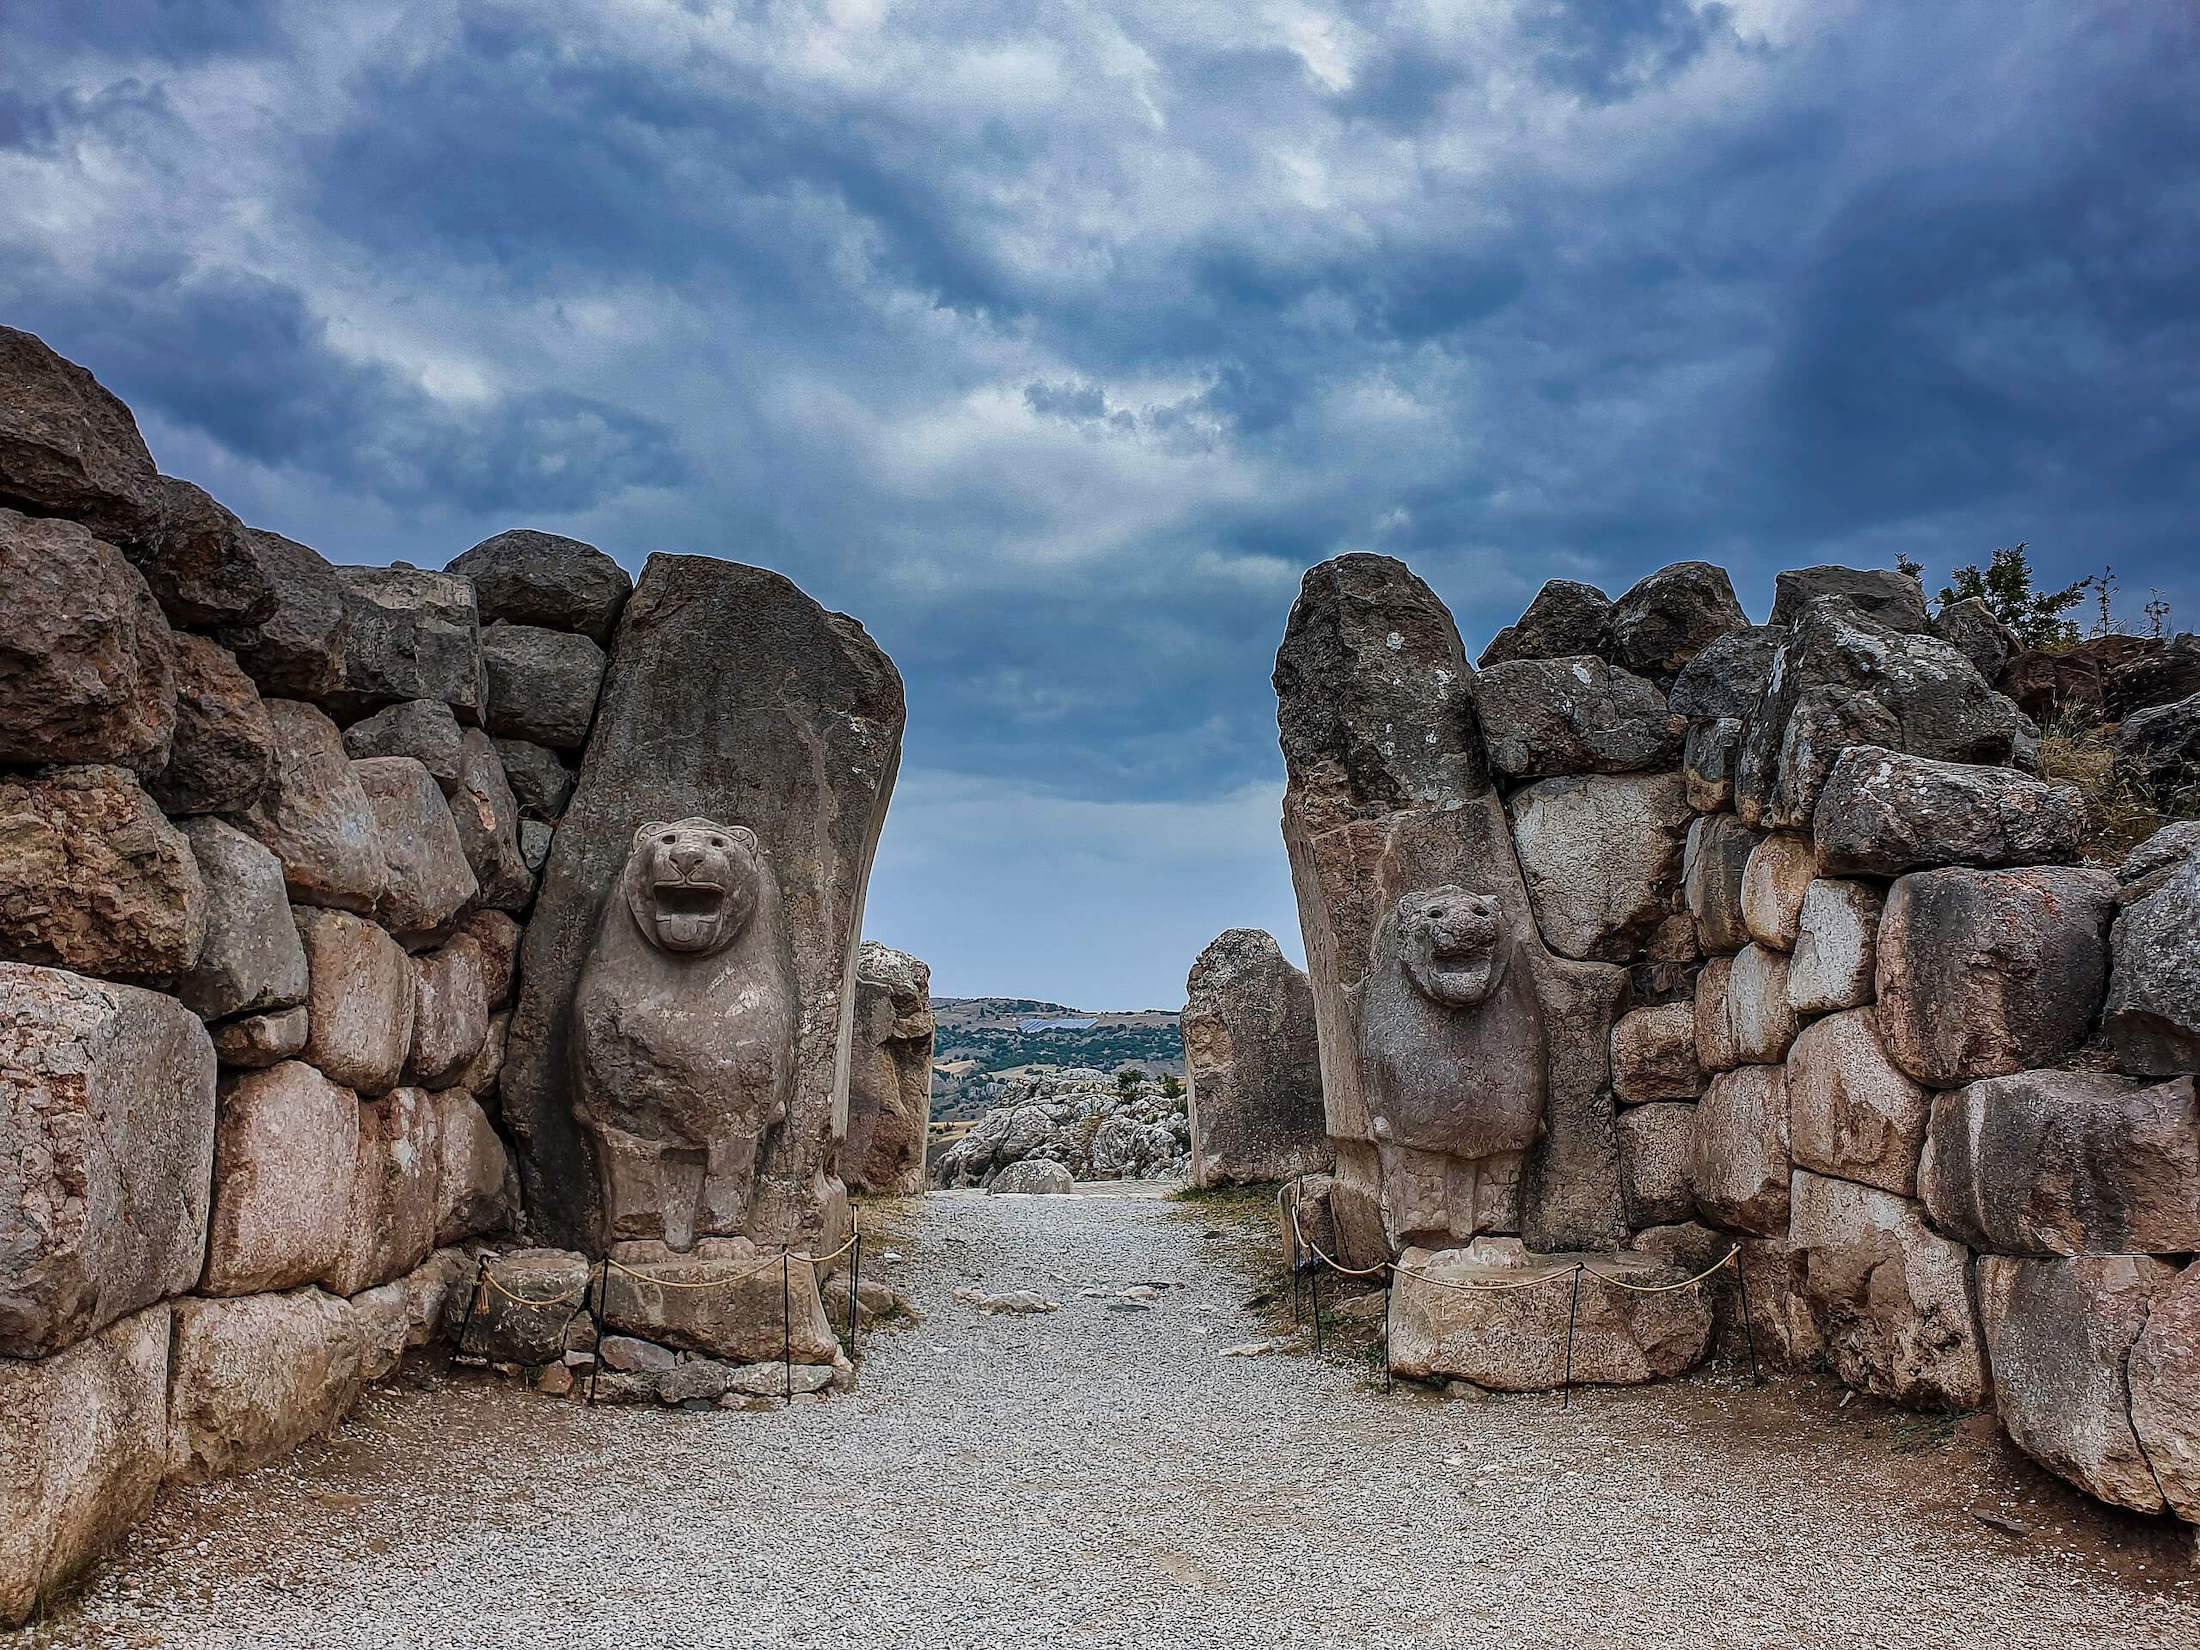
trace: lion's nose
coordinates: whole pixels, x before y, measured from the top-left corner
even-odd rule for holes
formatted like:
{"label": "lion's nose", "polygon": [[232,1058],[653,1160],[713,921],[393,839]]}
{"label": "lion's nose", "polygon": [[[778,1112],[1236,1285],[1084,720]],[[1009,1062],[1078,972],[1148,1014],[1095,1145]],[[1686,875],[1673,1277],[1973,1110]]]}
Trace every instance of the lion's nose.
{"label": "lion's nose", "polygon": [[669,856],[675,868],[684,880],[691,880],[696,869],[705,862],[706,856],[700,846],[683,844],[673,846]]}

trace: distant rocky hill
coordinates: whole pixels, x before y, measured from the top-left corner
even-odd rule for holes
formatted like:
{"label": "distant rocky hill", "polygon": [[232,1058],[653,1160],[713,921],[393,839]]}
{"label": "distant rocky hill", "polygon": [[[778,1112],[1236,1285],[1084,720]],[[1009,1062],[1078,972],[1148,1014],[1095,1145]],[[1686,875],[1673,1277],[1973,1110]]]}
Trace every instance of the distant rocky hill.
{"label": "distant rocky hill", "polygon": [[1124,1065],[1135,1065],[1152,1074],[1182,1076],[1184,1067],[1177,1011],[1096,1012],[1040,999],[981,997],[932,999],[936,1022],[934,1118],[957,1116],[959,1092],[990,1075],[1033,1067],[1090,1068],[1111,1074]]}

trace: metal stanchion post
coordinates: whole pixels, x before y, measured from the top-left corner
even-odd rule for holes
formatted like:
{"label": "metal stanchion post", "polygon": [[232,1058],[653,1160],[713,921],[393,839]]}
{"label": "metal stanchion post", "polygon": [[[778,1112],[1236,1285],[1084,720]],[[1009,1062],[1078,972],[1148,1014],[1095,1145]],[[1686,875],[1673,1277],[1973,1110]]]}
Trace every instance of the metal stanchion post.
{"label": "metal stanchion post", "polygon": [[859,1226],[853,1236],[851,1250],[851,1273],[848,1345],[851,1362],[857,1360],[857,1344],[860,1304],[861,1231]]}
{"label": "metal stanchion post", "polygon": [[1318,1355],[1322,1349],[1322,1334],[1320,1290],[1321,1269],[1318,1262],[1309,1275],[1309,1289],[1313,1327],[1313,1351]]}
{"label": "metal stanchion post", "polygon": [[1565,1359],[1565,1367],[1562,1391],[1562,1408],[1570,1408],[1571,1375],[1582,1267],[1578,1262],[1573,1274]]}
{"label": "metal stanchion post", "polygon": [[1386,1392],[1394,1391],[1394,1376],[1392,1372],[1391,1347],[1391,1313],[1394,1300],[1397,1274],[1395,1267],[1391,1266],[1385,1272],[1385,1294],[1383,1336],[1383,1356]]}
{"label": "metal stanchion post", "polygon": [[462,1317],[453,1354],[462,1357],[465,1353],[466,1339],[474,1317],[481,1311],[489,1268],[489,1257],[485,1254],[478,1257],[476,1277]]}
{"label": "metal stanchion post", "polygon": [[790,1406],[793,1395],[791,1353],[791,1256],[783,1250],[782,1259],[783,1310],[783,1371],[785,1380],[784,1397],[786,1405]]}
{"label": "metal stanchion post", "polygon": [[1746,1268],[1738,1248],[1731,1254],[1735,1264],[1739,1289],[1742,1325],[1749,1371],[1753,1384],[1763,1384],[1756,1353],[1746,1276]]}
{"label": "metal stanchion post", "polygon": [[610,1262],[607,1254],[601,1263],[593,1305],[592,1316],[596,1342],[592,1357],[586,1404],[592,1407],[596,1400],[598,1384],[603,1363],[602,1348],[608,1304],[608,1280],[610,1273]]}

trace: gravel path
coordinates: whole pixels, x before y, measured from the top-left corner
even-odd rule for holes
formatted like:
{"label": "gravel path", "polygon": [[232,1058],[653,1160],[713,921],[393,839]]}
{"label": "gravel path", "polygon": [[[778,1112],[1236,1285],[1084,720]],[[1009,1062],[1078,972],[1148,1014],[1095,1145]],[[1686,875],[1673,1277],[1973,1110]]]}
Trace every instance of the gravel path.
{"label": "gravel path", "polygon": [[[2075,1647],[2200,1644],[2200,1591],[2168,1526],[2103,1513],[2007,1460],[1973,1425],[1917,1449],[1918,1424],[1859,1399],[1838,1417],[1818,1385],[1751,1387],[1730,1372],[1646,1391],[1472,1401],[1385,1396],[1348,1368],[1296,1357],[1222,1358],[1221,1349],[1268,1332],[1247,1310],[1249,1254],[1198,1207],[1122,1193],[1057,1199],[949,1194],[879,1212],[907,1256],[893,1277],[929,1315],[922,1328],[869,1338],[860,1394],[770,1415],[580,1409],[468,1376],[421,1376],[373,1395],[343,1432],[255,1475],[168,1499],[75,1605],[23,1637],[24,1646],[1002,1646],[1449,1646],[1637,1650],[1645,1646]],[[950,1298],[961,1285],[1037,1289],[1063,1303],[1051,1316],[984,1318]],[[1143,1312],[1079,1293],[1181,1279]],[[1986,1527],[1968,1509],[2007,1506],[2034,1527],[2021,1537]]]}

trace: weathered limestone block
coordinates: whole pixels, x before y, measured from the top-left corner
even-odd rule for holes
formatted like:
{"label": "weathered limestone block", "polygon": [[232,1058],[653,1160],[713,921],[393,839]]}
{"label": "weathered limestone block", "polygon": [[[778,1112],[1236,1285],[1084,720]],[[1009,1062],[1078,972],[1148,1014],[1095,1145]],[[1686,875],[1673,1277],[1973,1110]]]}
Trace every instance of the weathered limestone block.
{"label": "weathered limestone block", "polygon": [[410,757],[420,762],[449,797],[460,783],[463,758],[463,730],[449,706],[437,700],[407,700],[386,707],[344,729],[341,737],[347,754],[355,761],[383,757]]}
{"label": "weathered limestone block", "polygon": [[232,811],[254,803],[275,777],[276,751],[272,722],[256,687],[227,650],[206,638],[178,632],[174,638],[177,723],[169,762],[149,781],[148,789],[163,809],[174,816]]}
{"label": "weathered limestone block", "polygon": [[450,561],[445,570],[473,581],[483,622],[499,621],[578,632],[606,646],[634,586],[631,577],[610,556],[580,541],[526,528],[499,533]]}
{"label": "weathered limestone block", "polygon": [[562,817],[576,778],[557,753],[531,741],[499,738],[492,741],[523,819],[553,824]]}
{"label": "weathered limestone block", "polygon": [[698,1238],[739,1236],[752,1221],[760,1145],[787,1120],[793,1088],[797,1004],[793,958],[778,884],[752,830],[691,819],[640,826],[616,896],[605,904],[597,941],[574,997],[574,1051],[579,1081],[572,1114],[589,1136],[598,1173],[601,1226],[613,1241],[653,1239],[685,1252]]}
{"label": "weathered limestone block", "polygon": [[1671,679],[1719,637],[1749,627],[1725,570],[1701,561],[1672,564],[1645,577],[1616,600],[1607,625],[1606,656],[1641,676]]}
{"label": "weathered limestone block", "polygon": [[1499,632],[1475,662],[1481,671],[1515,659],[1547,659],[1597,653],[1612,604],[1595,585],[1554,578],[1545,582],[1518,621]]}
{"label": "weathered limestone block", "polygon": [[1986,1398],[1985,1376],[1970,1285],[1970,1251],[1928,1229],[1922,1205],[1884,1191],[1799,1170],[1794,1177],[1789,1240],[1804,1256],[1804,1287],[1835,1372],[1846,1384],[1908,1405],[1977,1409]]}
{"label": "weathered limestone block", "polygon": [[2132,1350],[2127,1367],[2131,1419],[2135,1433],[2170,1510],[2189,1522],[2200,1523],[2200,1261],[2195,1261],[2153,1297],[2145,1328]]}
{"label": "weathered limestone block", "polygon": [[333,1080],[370,1097],[388,1091],[399,1081],[412,1036],[415,995],[413,970],[405,952],[379,925],[350,913],[308,908],[293,913],[306,954],[309,978],[309,1031],[304,1058]]}
{"label": "weathered limestone block", "polygon": [[176,724],[174,639],[146,580],[120,553],[72,521],[30,518],[0,507],[0,588],[8,592],[8,624],[0,639],[0,763],[109,763],[155,774],[167,763]]}
{"label": "weathered limestone block", "polygon": [[330,697],[331,706],[348,719],[360,718],[388,704],[419,698],[450,704],[460,720],[474,726],[483,720],[488,683],[482,654],[478,611],[472,585],[464,578],[402,566],[382,567],[344,566],[335,569],[344,591],[348,619],[341,690]]}
{"label": "weathered limestone block", "polygon": [[987,1193],[1035,1195],[1067,1195],[1074,1190],[1074,1181],[1069,1169],[1060,1163],[1045,1159],[1027,1158],[1008,1164],[986,1182]]}
{"label": "weathered limestone block", "polygon": [[1683,842],[1691,825],[1685,783],[1677,774],[1555,777],[1526,786],[1510,799],[1515,841],[1538,926],[1548,948],[1575,959],[1625,962],[1635,958],[1669,912],[1669,896],[1679,880]]}
{"label": "weathered limestone block", "polygon": [[518,840],[521,859],[531,877],[540,873],[546,864],[555,835],[553,827],[539,821],[522,818],[518,828]]}
{"label": "weathered limestone block", "polygon": [[527,828],[495,747],[479,729],[466,729],[462,741],[459,782],[449,791],[450,808],[463,852],[479,884],[481,904],[497,911],[523,914],[534,897],[536,861],[524,851],[522,837]]}
{"label": "weathered limestone block", "polygon": [[406,1080],[431,1089],[449,1084],[478,1053],[487,1034],[488,1014],[482,955],[477,941],[462,932],[434,950],[413,957],[414,997],[413,1033],[406,1063]]}
{"label": "weathered limestone block", "polygon": [[[1523,1156],[1542,1133],[1547,1087],[1547,1051],[1542,1007],[1527,963],[1517,956],[1497,900],[1452,885],[1404,896],[1374,940],[1374,964],[1360,998],[1361,1060],[1373,1136],[1383,1166],[1385,1214],[1400,1238],[1518,1230]],[[1458,1080],[1466,1070],[1481,1078],[1470,1086]]]}
{"label": "weathered limestone block", "polygon": [[1843,752],[1831,768],[1813,816],[1813,835],[1827,871],[1892,876],[1920,868],[1954,864],[1991,867],[2066,863],[2078,857],[2084,828],[2084,801],[2071,786],[2049,784],[2012,769],[1934,760],[1860,744]]}
{"label": "weathered limestone block", "polygon": [[1742,909],[1742,891],[1748,860],[1762,837],[1728,813],[1699,816],[1689,827],[1684,849],[1683,874],[1685,901],[1696,922],[1700,946],[1707,956],[1737,952],[1751,939]]}
{"label": "weathered limestone block", "polygon": [[440,1245],[454,1244],[471,1237],[506,1230],[514,1224],[519,1211],[517,1179],[502,1141],[477,1100],[461,1088],[438,1091],[430,1097],[438,1115],[437,1132],[439,1151],[435,1242]]}
{"label": "weathered limestone block", "polygon": [[2200,793],[2200,691],[2187,698],[2134,711],[2119,725],[2117,751],[2124,764],[2144,777],[2159,807],[2188,812],[2195,796]]}
{"label": "weathered limestone block", "polygon": [[309,1028],[308,1010],[303,1006],[243,1016],[209,1027],[219,1063],[225,1068],[260,1069],[302,1053],[307,1043]]}
{"label": "weathered limestone block", "polygon": [[1791,1169],[1787,1083],[1784,1066],[1746,1065],[1715,1076],[1695,1109],[1690,1172],[1697,1207],[1710,1222],[1725,1228],[1770,1236],[1781,1234],[1788,1223]]}
{"label": "weathered limestone block", "polygon": [[2122,888],[2120,899],[2127,907],[2150,897],[2182,869],[2187,859],[2200,853],[2200,818],[2168,823],[2128,853],[2116,872]]}
{"label": "weathered limestone block", "polygon": [[1780,952],[1752,943],[1734,957],[1728,983],[1728,1018],[1738,1062],[1771,1065],[1784,1060],[1798,1030],[1798,1020],[1788,1001],[1789,959]]}
{"label": "weathered limestone block", "polygon": [[1516,777],[1629,772],[1670,767],[1678,760],[1687,724],[1668,710],[1662,693],[1653,685],[1592,655],[1561,659],[1517,660],[1486,669],[1474,682],[1474,699],[1494,771]]}
{"label": "weathered limestone block", "polygon": [[1998,1418],[2020,1450],[2098,1499],[2148,1514],[2165,1510],[2164,1496],[2134,1429],[2125,1365],[2148,1319],[2149,1306],[2175,1278],[2175,1267],[2144,1256],[2100,1256],[2047,1260],[1984,1255],[1977,1262],[1977,1289]]}
{"label": "weathered limestone block", "polygon": [[438,1216],[439,1112],[432,1096],[418,1088],[401,1088],[360,1107],[358,1140],[342,1239],[334,1262],[323,1280],[332,1292],[348,1296],[394,1279],[418,1265],[434,1247]]}
{"label": "weathered limestone block", "polygon": [[[928,1127],[935,1026],[929,1001],[929,968],[916,957],[867,940],[858,951],[856,1007],[851,1047],[848,1131],[842,1173],[851,1188],[889,1195],[921,1195],[924,1189],[924,1153]],[[1312,1057],[1311,1005],[1307,1005],[1305,1037]],[[1318,1089],[1315,1127],[1319,1129]]]}
{"label": "weathered limestone block", "polygon": [[2162,1254],[2200,1251],[2200,1111],[2191,1077],[2153,1084],[2097,1073],[2034,1070],[1980,1081],[1936,1096],[1918,1184],[1936,1226],[1978,1249],[2023,1255],[2137,1252]]}
{"label": "weathered limestone block", "polygon": [[[1390,558],[1348,554],[1309,571],[1276,660],[1279,728],[1289,776],[1284,825],[1305,940],[1321,1050],[1325,1114],[1338,1159],[1331,1203],[1352,1263],[1365,1265],[1401,1238],[1407,1207],[1423,1207],[1435,1176],[1386,1186],[1385,1149],[1399,1174],[1411,1172],[1392,1148],[1379,1148],[1361,1055],[1364,997],[1387,969],[1378,963],[1375,938],[1407,895],[1452,885],[1493,895],[1514,954],[1528,966],[1547,1026],[1559,1028],[1548,1048],[1546,1134],[1528,1161],[1522,1224],[1542,1247],[1610,1246],[1624,1233],[1607,1042],[1609,1024],[1625,1005],[1626,973],[1614,966],[1566,961],[1548,952],[1536,930],[1502,802],[1492,784],[1472,705],[1472,674],[1449,615],[1427,586]],[[1446,1210],[1445,1241],[1476,1229],[1476,1211],[1458,1203]]]}
{"label": "weathered limestone block", "polygon": [[2121,1068],[2139,1075],[2160,1075],[2200,1071],[2200,844],[2149,894],[2129,905],[2116,920],[2112,933],[2113,961],[2103,1025]]}
{"label": "weathered limestone block", "polygon": [[[586,1257],[576,1252],[537,1248],[497,1254],[490,1263],[495,1285],[474,1290],[469,1282],[461,1316],[462,1333],[455,1343],[462,1353],[501,1362],[538,1364],[558,1362],[567,1350],[592,1345],[587,1300],[599,1268]],[[772,1267],[772,1284],[777,1287],[777,1267]]]}
{"label": "weathered limestone block", "polygon": [[1885,896],[1871,884],[1841,879],[1814,879],[1805,892],[1787,980],[1789,1005],[1799,1015],[1825,1013],[1870,1003],[1874,998],[1878,932]]}
{"label": "weathered limestone block", "polygon": [[482,1046],[452,1080],[452,1086],[463,1089],[493,1111],[499,1107],[498,1085],[506,1055],[511,1017],[510,1010],[502,1010],[490,1016]]}
{"label": "weathered limestone block", "polygon": [[282,859],[290,897],[299,904],[371,911],[389,883],[380,829],[334,723],[315,707],[288,699],[264,701],[276,742],[276,777],[261,798],[232,820]]}
{"label": "weathered limestone block", "polygon": [[1800,933],[1802,902],[1817,871],[1816,851],[1808,835],[1781,832],[1768,835],[1753,848],[1745,864],[1741,894],[1742,914],[1745,928],[1756,942],[1784,953],[1793,951]]}
{"label": "weathered limestone block", "polygon": [[271,611],[247,630],[224,632],[222,639],[235,651],[238,662],[264,693],[318,703],[340,692],[349,625],[343,586],[333,566],[312,549],[273,532],[247,528],[244,538],[274,599]]}
{"label": "weathered limestone block", "polygon": [[1719,718],[1692,723],[1684,743],[1681,769],[1691,810],[1703,814],[1719,814],[1733,807],[1733,776],[1743,725],[1739,718]]}
{"label": "weathered limestone block", "polygon": [[1865,1007],[1834,1014],[1805,1027],[1793,1044],[1786,1065],[1792,1155],[1797,1166],[1881,1188],[1905,1196],[1916,1195],[1918,1162],[1933,1105],[1933,1095],[1894,1066],[1879,1039],[1875,1010]]}
{"label": "weathered limestone block", "polygon": [[434,779],[420,762],[407,756],[356,760],[352,766],[374,815],[379,831],[388,880],[375,910],[379,919],[400,936],[427,936],[444,927],[480,890],[465,853],[450,809]]}
{"label": "weathered limestone block", "polygon": [[438,1337],[448,1316],[462,1307],[476,1271],[475,1261],[458,1249],[444,1247],[399,1279],[352,1297],[349,1303],[360,1323],[364,1346],[363,1375],[370,1383],[395,1370],[407,1350],[423,1347]]}
{"label": "weathered limestone block", "polygon": [[2136,664],[2145,672],[2144,660],[2159,659],[2168,651],[2162,638],[2108,633],[2053,648],[2023,647],[2010,659],[1999,680],[2000,687],[2034,720],[2046,726],[2070,714],[2105,723],[2118,723],[2141,703],[2160,703],[2200,689],[2200,681],[2157,698],[2140,701],[2125,700],[2116,690],[2126,670]]}
{"label": "weathered limestone block", "polygon": [[[654,1244],[623,1244],[613,1258],[626,1266],[613,1265],[603,1318],[606,1328],[735,1363],[780,1357],[784,1336],[790,1336],[795,1363],[833,1364],[842,1354],[824,1310],[812,1264],[758,1249],[745,1239],[710,1239],[694,1255],[670,1255]],[[712,1288],[680,1288],[675,1284],[709,1282]]]}
{"label": "weathered limestone block", "polygon": [[[1695,1221],[1652,1227],[1636,1234],[1628,1247],[1666,1259],[1686,1277],[1696,1277],[1737,1249],[1735,1260],[1699,1284],[1714,1312],[1714,1348],[1738,1359],[1753,1351],[1760,1364],[1808,1365],[1823,1350],[1803,1287],[1803,1259],[1782,1237],[1751,1237],[1712,1229]],[[1746,1275],[1748,1316],[1745,1336],[1742,1294],[1738,1273]]]}
{"label": "weathered limestone block", "polygon": [[[1478,1246],[1434,1251],[1410,1247],[1399,1259],[1390,1316],[1391,1370],[1414,1379],[1457,1379],[1500,1392],[1557,1389],[1567,1377],[1566,1354],[1574,1261]],[[1583,1277],[1573,1341],[1571,1380],[1576,1384],[1638,1384],[1676,1376],[1699,1364],[1709,1352],[1712,1311],[1700,1288],[1650,1294],[1627,1291]],[[1644,1286],[1676,1281],[1685,1274],[1650,1254],[1626,1252],[1593,1256],[1595,1270]],[[1487,1285],[1519,1282],[1539,1275],[1549,1280],[1537,1288],[1491,1289]]]}
{"label": "weathered limestone block", "polygon": [[1746,823],[1782,829],[1808,829],[1830,770],[1846,748],[1868,744],[1944,761],[1993,765],[2033,759],[2038,732],[2010,700],[1993,690],[1959,651],[1934,637],[1899,632],[1838,598],[1822,598],[1808,604],[1781,645],[1765,694],[1749,719],[1736,771],[1736,809]]}
{"label": "weathered limestone block", "polygon": [[2108,936],[2116,908],[2117,881],[2108,872],[2058,868],[1986,871],[1952,868],[1911,874],[1894,883],[1878,933],[1876,980],[1881,1034],[1896,1065],[1929,1086],[1944,1088],[2053,1063],[2085,1041],[2108,979]]}
{"label": "weathered limestone block", "polygon": [[1617,1021],[1612,1032],[1611,1064],[1613,1087],[1622,1101],[1693,1100],[1703,1092],[1707,1077],[1698,1059],[1694,1005],[1686,1001],[1631,1010]]}
{"label": "weathered limestone block", "polygon": [[102,765],[51,769],[27,778],[0,778],[0,954],[107,977],[162,981],[190,970],[204,944],[207,903],[203,879],[186,837],[165,819],[125,769]]}
{"label": "weathered limestone block", "polygon": [[220,820],[196,817],[181,825],[199,869],[206,892],[207,932],[196,965],[176,982],[176,995],[197,1014],[209,1021],[287,1008],[304,1002],[308,984],[306,960],[286,895],[281,862],[258,842]]}
{"label": "weathered limestone block", "polygon": [[121,1316],[194,1283],[205,1244],[214,1131],[215,1065],[212,1045],[198,1019],[168,996],[41,967],[0,961],[0,1357],[38,1357],[68,1345]]}
{"label": "weathered limestone block", "polygon": [[1729,1070],[1741,1063],[1736,1046],[1730,1014],[1730,995],[1733,958],[1721,956],[1709,959],[1699,972],[1692,1004],[1692,1015],[1698,1062],[1708,1074]]}
{"label": "weathered limestone block", "polygon": [[577,751],[585,744],[607,663],[605,651],[587,636],[528,625],[501,623],[489,626],[482,634],[482,651],[489,678],[490,706],[486,725],[497,737],[525,740],[561,751]]}
{"label": "weathered limestone block", "polygon": [[1694,1213],[1692,1162],[1695,1106],[1660,1102],[1630,1107],[1618,1119],[1622,1185],[1630,1224],[1637,1228],[1688,1220]]}
{"label": "weathered limestone block", "polygon": [[171,1481],[201,1482],[243,1471],[284,1454],[304,1440],[333,1428],[351,1411],[365,1385],[366,1336],[360,1315],[345,1301],[311,1288],[284,1294],[259,1294],[227,1299],[184,1298],[175,1303],[167,1421],[167,1476]]}
{"label": "weathered limestone block", "polygon": [[[556,833],[523,949],[521,994],[503,1077],[503,1116],[514,1137],[534,1229],[554,1241],[592,1240],[605,1229],[601,1171],[575,1113],[574,994],[633,848],[639,824],[695,815],[749,827],[781,893],[792,951],[795,1052],[785,1120],[761,1147],[743,1218],[752,1237],[832,1246],[848,1226],[844,1190],[833,1171],[845,1109],[854,956],[869,870],[898,763],[904,711],[900,677],[855,621],[828,613],[779,575],[710,558],[653,556],[622,618],[581,783]],[[689,958],[689,966],[717,970],[731,953]],[[650,970],[683,966],[653,951]]]}
{"label": "weathered limestone block", "polygon": [[1894,570],[1820,566],[1778,573],[1770,624],[1778,627],[1799,621],[1812,602],[1824,597],[1842,597],[1860,612],[1901,634],[1920,635],[1930,632],[1923,591],[1917,577]]}
{"label": "weathered limestone block", "polygon": [[1744,719],[1753,713],[1765,689],[1780,644],[1785,638],[1784,629],[1764,625],[1732,631],[1714,638],[1675,678],[1669,697],[1670,709],[1695,721]]}
{"label": "weathered limestone block", "polygon": [[201,1293],[234,1296],[316,1282],[332,1270],[345,1236],[359,1136],[360,1107],[355,1095],[301,1062],[286,1061],[270,1068],[233,1075],[222,1082],[213,1171],[213,1205]]}
{"label": "weathered limestone block", "polygon": [[486,1008],[495,1011],[511,1007],[516,990],[522,930],[518,922],[501,911],[477,909],[460,924],[459,932],[473,938],[481,957]]}
{"label": "weathered limestone block", "polygon": [[155,465],[127,407],[82,367],[60,356],[33,333],[0,326],[0,502],[37,514],[72,517],[111,537],[121,532],[141,537],[157,514]]}
{"label": "weathered limestone block", "polygon": [[164,1303],[122,1318],[101,1333],[37,1362],[0,1361],[0,1628],[19,1625],[149,1509],[165,1472],[170,1310]]}
{"label": "weathered limestone block", "polygon": [[145,532],[115,541],[143,572],[172,624],[196,628],[251,627],[273,610],[275,596],[247,530],[238,519],[197,485],[168,476],[154,477],[155,516]]}
{"label": "weathered limestone block", "polygon": [[1933,632],[1958,649],[1990,683],[1998,681],[2016,646],[2014,635],[1982,599],[1973,597],[1944,606],[1933,620]]}

